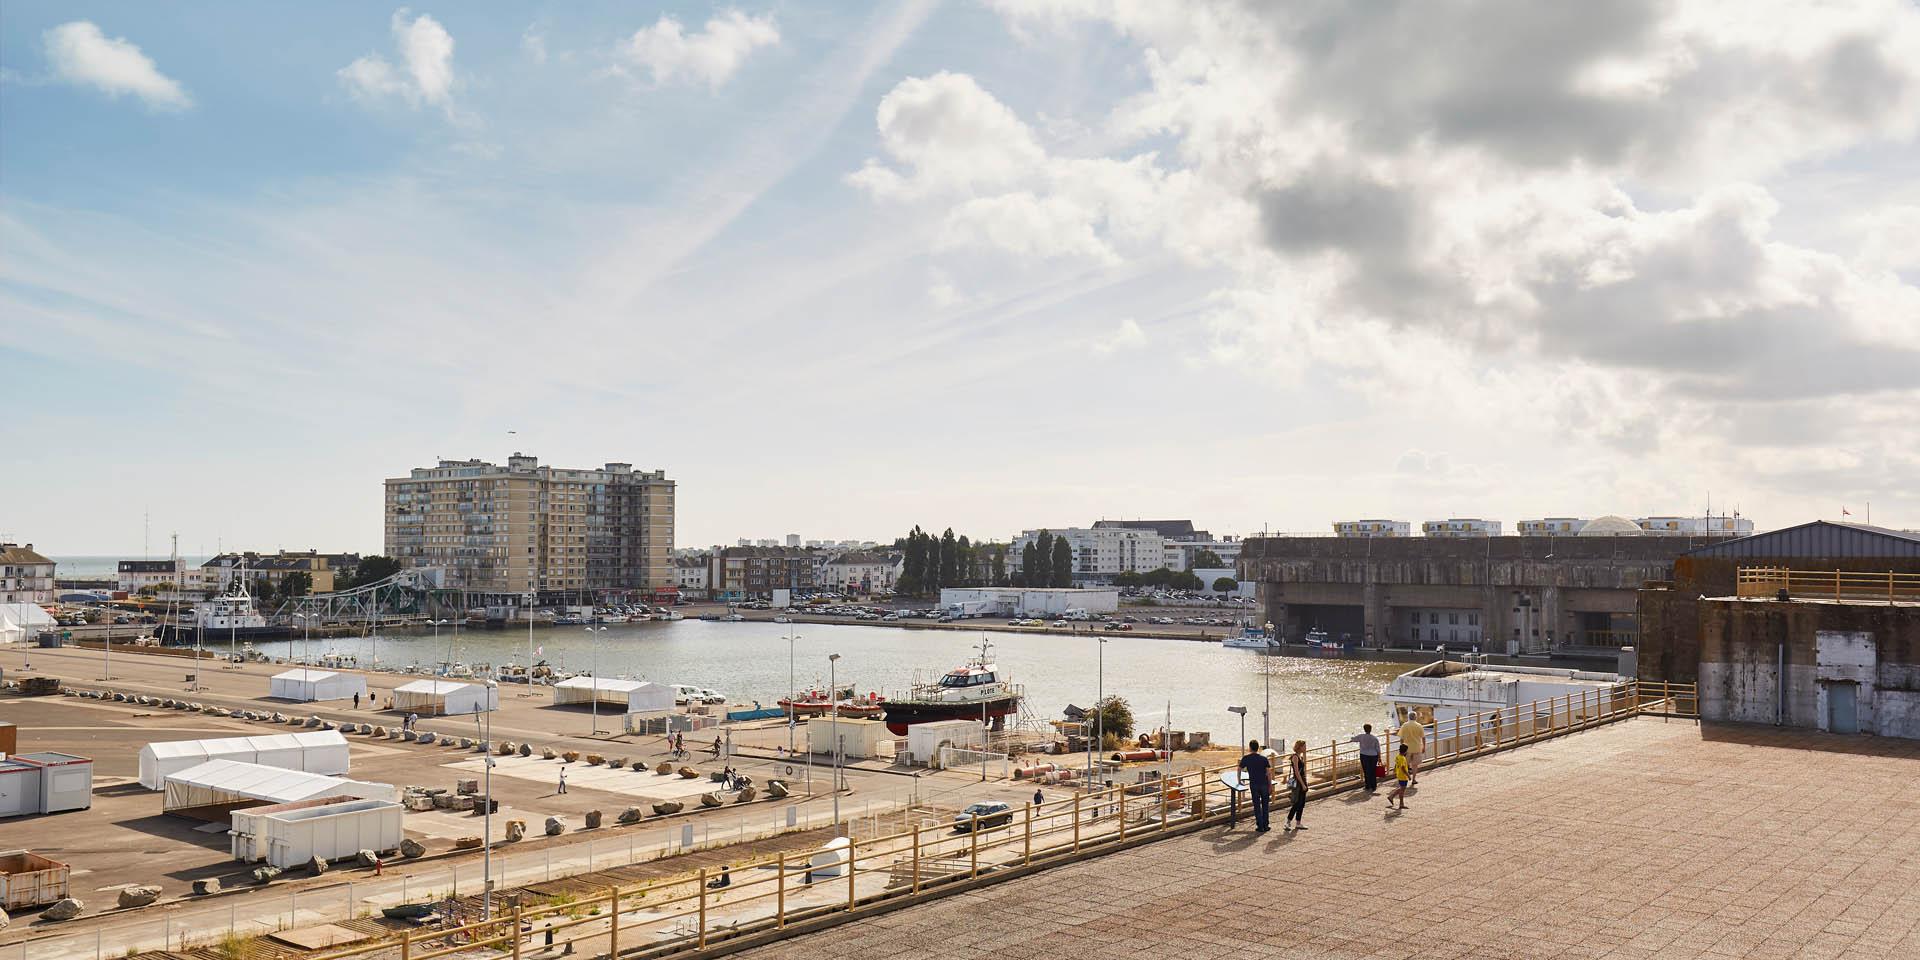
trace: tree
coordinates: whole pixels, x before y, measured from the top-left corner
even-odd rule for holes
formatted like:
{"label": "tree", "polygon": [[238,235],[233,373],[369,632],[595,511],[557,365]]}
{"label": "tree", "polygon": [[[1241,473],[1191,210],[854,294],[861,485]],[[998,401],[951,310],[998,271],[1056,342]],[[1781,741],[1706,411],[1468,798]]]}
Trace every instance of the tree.
{"label": "tree", "polygon": [[1223,576],[1218,578],[1213,582],[1212,587],[1215,592],[1226,593],[1237,591],[1239,585],[1237,581],[1230,577]]}
{"label": "tree", "polygon": [[948,526],[939,540],[939,586],[944,587],[957,586],[960,580],[959,553],[956,538],[953,529]]}
{"label": "tree", "polygon": [[960,585],[970,585],[979,581],[975,571],[976,555],[975,547],[966,535],[961,535],[958,540],[956,556],[960,579]]}
{"label": "tree", "polygon": [[[1087,714],[1085,720],[1089,725],[1089,733],[1097,730],[1104,737],[1119,741],[1130,739],[1133,735],[1135,720],[1128,702],[1122,697],[1114,695],[1100,700]],[[1100,749],[1107,749],[1107,744],[1103,742]]]}
{"label": "tree", "polygon": [[1043,529],[1034,542],[1034,564],[1028,567],[1026,586],[1042,588],[1051,586],[1052,576],[1051,567],[1053,552],[1054,536],[1047,530]]}
{"label": "tree", "polygon": [[991,544],[990,573],[991,586],[1007,586],[1006,544]]}
{"label": "tree", "polygon": [[1037,544],[1033,541],[1029,541],[1022,546],[1022,558],[1018,586],[1033,586],[1037,585],[1034,578],[1038,569],[1037,552]]}
{"label": "tree", "polygon": [[281,582],[281,595],[286,599],[292,599],[304,596],[311,592],[312,580],[311,574],[305,571],[296,571],[283,578]]}
{"label": "tree", "polygon": [[403,569],[403,564],[399,561],[383,555],[368,555],[362,558],[350,577],[336,578],[335,591],[345,590],[378,582],[391,576]]}
{"label": "tree", "polygon": [[1072,548],[1066,539],[1063,537],[1054,539],[1051,557],[1051,574],[1049,585],[1055,587],[1072,587],[1073,561]]}
{"label": "tree", "polygon": [[1228,566],[1226,562],[1215,552],[1209,549],[1202,549],[1196,552],[1189,566],[1192,569],[1216,569]]}
{"label": "tree", "polygon": [[1202,590],[1205,586],[1203,581],[1195,574],[1189,571],[1182,571],[1173,574],[1169,583],[1170,588],[1182,590]]}
{"label": "tree", "polygon": [[1113,584],[1118,587],[1127,588],[1136,588],[1142,585],[1142,575],[1135,571],[1122,571],[1113,577]]}

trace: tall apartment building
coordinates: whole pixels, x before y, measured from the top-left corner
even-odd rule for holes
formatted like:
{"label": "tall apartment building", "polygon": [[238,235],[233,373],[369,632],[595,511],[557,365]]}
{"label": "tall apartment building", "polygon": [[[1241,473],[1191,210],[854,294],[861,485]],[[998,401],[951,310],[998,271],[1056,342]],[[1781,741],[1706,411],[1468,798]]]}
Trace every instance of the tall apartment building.
{"label": "tall apartment building", "polygon": [[[1047,530],[1053,537],[1067,541],[1073,556],[1072,576],[1075,584],[1096,583],[1111,583],[1114,576],[1123,572],[1149,572],[1167,563],[1166,539],[1152,529],[1138,529],[1096,525],[1092,528],[1060,528]],[[1007,556],[1010,574],[1020,572],[1024,547],[1037,540],[1041,530],[1026,530],[1010,543]]]}
{"label": "tall apartment building", "polygon": [[611,592],[669,592],[677,581],[670,559],[673,541],[675,484],[660,471],[635,471],[629,463],[608,463],[599,468],[570,469],[539,465],[537,458],[516,453],[503,466],[480,460],[442,460],[435,467],[414,468],[408,477],[385,480],[385,550],[388,555],[410,566],[443,569],[447,586],[504,594],[538,593],[555,597]]}
{"label": "tall apartment building", "polygon": [[785,589],[799,591],[815,589],[816,573],[813,556],[805,549],[774,546],[738,546],[717,550],[709,559],[708,591],[710,599],[731,600],[769,599],[774,589]]}
{"label": "tall apartment building", "polygon": [[52,603],[55,595],[55,562],[35,551],[33,544],[0,543],[0,603]]}

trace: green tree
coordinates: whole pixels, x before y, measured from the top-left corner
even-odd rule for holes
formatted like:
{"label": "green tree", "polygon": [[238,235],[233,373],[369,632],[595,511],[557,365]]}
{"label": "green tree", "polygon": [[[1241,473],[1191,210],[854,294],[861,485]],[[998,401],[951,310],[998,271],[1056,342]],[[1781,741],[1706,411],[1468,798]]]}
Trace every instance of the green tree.
{"label": "green tree", "polygon": [[1227,566],[1224,560],[1215,552],[1209,549],[1202,549],[1196,552],[1189,567],[1195,569],[1217,569]]}
{"label": "green tree", "polygon": [[904,547],[903,572],[898,584],[901,593],[917,594],[926,580],[926,556],[924,536],[920,527],[916,525],[907,536]]}
{"label": "green tree", "polygon": [[960,581],[960,558],[956,537],[952,528],[948,526],[939,540],[939,586],[944,587],[957,586]]}
{"label": "green tree", "polygon": [[1086,719],[1090,732],[1097,729],[1106,740],[1101,745],[1102,750],[1108,749],[1107,742],[1128,741],[1134,734],[1135,719],[1127,700],[1117,695],[1113,695],[1097,702],[1093,709],[1088,712]]}
{"label": "green tree", "polygon": [[990,546],[990,580],[992,586],[1003,586],[1007,585],[1006,545],[997,543]]}
{"label": "green tree", "polygon": [[312,575],[305,571],[296,571],[283,578],[281,582],[281,596],[286,599],[292,599],[304,596],[311,592],[312,582]]}
{"label": "green tree", "polygon": [[1239,585],[1237,581],[1230,577],[1223,576],[1218,578],[1213,582],[1212,587],[1215,592],[1226,593],[1237,591]]}
{"label": "green tree", "polygon": [[336,578],[335,591],[345,590],[378,582],[398,573],[404,567],[400,561],[383,555],[368,555],[362,558],[350,577]]}
{"label": "green tree", "polygon": [[1205,588],[1204,582],[1195,574],[1189,571],[1183,571],[1172,574],[1169,584],[1173,589],[1186,590],[1200,590]]}
{"label": "green tree", "polygon": [[1051,558],[1051,574],[1049,585],[1055,587],[1072,587],[1073,557],[1071,546],[1063,536],[1054,540]]}
{"label": "green tree", "polygon": [[1123,571],[1115,575],[1113,582],[1115,586],[1126,588],[1136,588],[1142,585],[1142,576],[1136,571]]}

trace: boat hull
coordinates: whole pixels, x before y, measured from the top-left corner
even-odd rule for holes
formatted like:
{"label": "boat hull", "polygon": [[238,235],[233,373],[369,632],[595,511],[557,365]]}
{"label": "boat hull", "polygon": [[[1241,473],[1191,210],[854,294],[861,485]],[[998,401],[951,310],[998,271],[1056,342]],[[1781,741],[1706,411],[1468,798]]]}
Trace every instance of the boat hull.
{"label": "boat hull", "polygon": [[[205,632],[203,642],[208,644],[230,640],[284,639],[292,635],[292,629],[284,626],[266,626],[232,629],[214,628]],[[163,625],[154,630],[155,635],[160,637],[165,644],[191,644],[197,634],[201,633],[200,628],[192,626]]]}
{"label": "boat hull", "polygon": [[896,736],[906,736],[909,726],[920,723],[958,719],[978,721],[984,713],[993,729],[1001,729],[1005,717],[1018,711],[1018,697],[1008,696],[997,699],[967,703],[940,703],[921,701],[884,701],[881,705],[888,730]]}

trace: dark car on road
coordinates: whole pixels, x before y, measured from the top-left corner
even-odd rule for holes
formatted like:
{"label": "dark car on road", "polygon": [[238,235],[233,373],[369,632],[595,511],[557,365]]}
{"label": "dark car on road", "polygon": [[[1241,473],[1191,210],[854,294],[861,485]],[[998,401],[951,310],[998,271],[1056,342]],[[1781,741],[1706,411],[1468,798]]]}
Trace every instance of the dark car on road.
{"label": "dark car on road", "polygon": [[1002,827],[1010,824],[1014,815],[1009,804],[1002,802],[983,802],[970,805],[954,817],[955,831],[960,832],[970,832],[976,822],[982,828]]}

